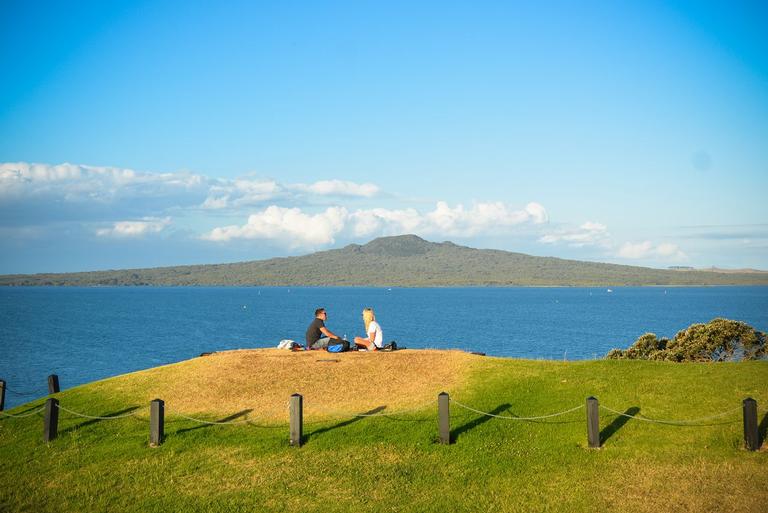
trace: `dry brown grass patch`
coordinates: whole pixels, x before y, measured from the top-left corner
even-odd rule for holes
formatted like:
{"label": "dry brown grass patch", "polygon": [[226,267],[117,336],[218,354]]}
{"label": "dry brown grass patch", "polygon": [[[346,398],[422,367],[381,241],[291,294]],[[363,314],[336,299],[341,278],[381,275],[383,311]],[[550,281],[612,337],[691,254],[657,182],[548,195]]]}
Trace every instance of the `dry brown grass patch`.
{"label": "dry brown grass patch", "polygon": [[458,351],[412,350],[388,353],[355,352],[335,354],[322,351],[292,352],[270,349],[228,351],[119,377],[105,382],[113,392],[129,396],[136,402],[145,402],[157,397],[165,399],[168,415],[175,411],[187,414],[214,415],[219,419],[248,410],[250,418],[284,422],[287,417],[287,402],[292,393],[301,393],[304,398],[305,417],[314,420],[352,413],[362,413],[383,407],[382,412],[396,412],[433,402],[440,391],[451,391],[465,382],[473,363],[481,357]]}

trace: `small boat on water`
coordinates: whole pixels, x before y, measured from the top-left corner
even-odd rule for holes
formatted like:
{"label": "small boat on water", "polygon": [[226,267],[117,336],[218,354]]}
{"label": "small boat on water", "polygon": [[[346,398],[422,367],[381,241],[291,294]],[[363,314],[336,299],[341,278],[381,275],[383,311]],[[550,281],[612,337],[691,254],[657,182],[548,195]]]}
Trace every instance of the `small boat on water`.
{"label": "small boat on water", "polygon": [[612,293],[613,292],[612,289],[607,289],[607,293]]}

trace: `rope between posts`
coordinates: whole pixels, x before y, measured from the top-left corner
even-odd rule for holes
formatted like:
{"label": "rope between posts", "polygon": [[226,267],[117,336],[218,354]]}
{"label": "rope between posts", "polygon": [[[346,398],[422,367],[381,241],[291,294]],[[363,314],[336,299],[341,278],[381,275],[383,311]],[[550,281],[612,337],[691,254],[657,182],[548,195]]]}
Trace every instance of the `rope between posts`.
{"label": "rope between posts", "polygon": [[17,415],[7,413],[2,411],[0,411],[0,415],[2,415],[6,417],[17,418],[23,418],[32,416],[41,412],[45,410],[45,406],[42,406],[41,408],[25,414],[15,414]]}
{"label": "rope between posts", "polygon": [[526,421],[529,420],[538,420],[555,417],[567,414],[578,410],[584,408],[583,404],[567,410],[547,415],[527,417],[517,417],[505,415],[499,415],[475,409],[469,406],[463,404],[451,398],[450,401],[458,406],[468,410],[486,416],[508,420]]}
{"label": "rope between posts", "polygon": [[314,409],[326,414],[330,414],[341,417],[359,417],[363,418],[368,417],[387,417],[399,415],[420,411],[433,405],[435,401],[431,401],[418,406],[414,407],[391,412],[384,411],[373,413],[351,413],[314,407],[308,407],[309,410]]}
{"label": "rope between posts", "polygon": [[251,423],[252,421],[248,419],[233,421],[208,421],[191,417],[178,413],[174,412],[173,415],[195,422],[203,424],[214,425],[227,425],[240,424]]}
{"label": "rope between posts", "polygon": [[129,413],[121,415],[109,416],[93,416],[84,414],[68,409],[60,405],[56,406],[61,410],[76,416],[89,419],[98,420],[112,420],[116,419],[125,418],[137,415],[144,408],[141,408]]}
{"label": "rope between posts", "polygon": [[674,425],[695,425],[698,423],[724,417],[742,409],[742,406],[740,406],[724,412],[710,416],[694,419],[672,420],[658,419],[654,419],[637,415],[633,415],[618,411],[602,405],[598,407],[614,414],[647,422],[654,423]]}

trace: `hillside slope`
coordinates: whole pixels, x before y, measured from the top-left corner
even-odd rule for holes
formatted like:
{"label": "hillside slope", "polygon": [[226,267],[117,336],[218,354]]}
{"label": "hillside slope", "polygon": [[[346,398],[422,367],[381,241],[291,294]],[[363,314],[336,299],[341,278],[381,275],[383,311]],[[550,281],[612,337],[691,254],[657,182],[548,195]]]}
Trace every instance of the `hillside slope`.
{"label": "hillside slope", "polygon": [[353,244],[343,248],[313,253],[308,255],[238,263],[57,274],[11,275],[0,276],[0,285],[147,285],[180,286],[190,285],[333,286],[605,286],[630,285],[768,285],[768,273],[727,273],[696,271],[679,271],[531,256],[526,254],[461,246],[448,242],[438,243],[430,242],[413,235],[377,238],[364,245]]}
{"label": "hillside slope", "polygon": [[[689,364],[640,361],[536,361],[483,357],[456,351],[406,351],[391,353],[295,353],[273,350],[232,351],[129,374],[65,390],[55,395],[61,402],[58,439],[43,443],[42,398],[5,412],[26,418],[0,418],[0,512],[71,512],[90,511],[153,512],[195,512],[270,511],[293,512],[408,511],[505,512],[557,511],[577,512],[610,511],[656,513],[661,511],[762,512],[768,499],[767,450],[745,451],[740,406],[747,395],[757,400],[762,438],[768,421],[768,362]],[[294,391],[304,396],[304,446],[288,447],[288,398]],[[165,440],[159,447],[149,448],[149,400],[156,398],[165,400]],[[585,397],[599,398],[601,450],[587,448]],[[450,393],[450,446],[438,444],[437,392]],[[650,419],[686,420],[683,426],[646,421]],[[615,414],[644,416],[645,422]]]}

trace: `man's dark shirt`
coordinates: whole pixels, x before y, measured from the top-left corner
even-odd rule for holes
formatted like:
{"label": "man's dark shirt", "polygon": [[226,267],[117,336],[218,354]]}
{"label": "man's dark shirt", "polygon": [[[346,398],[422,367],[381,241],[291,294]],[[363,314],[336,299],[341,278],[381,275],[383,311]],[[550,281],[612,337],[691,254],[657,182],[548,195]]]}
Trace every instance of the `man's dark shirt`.
{"label": "man's dark shirt", "polygon": [[305,339],[306,339],[307,347],[310,347],[321,338],[324,336],[320,330],[320,328],[325,326],[324,321],[319,318],[315,318],[309,326],[306,332]]}

